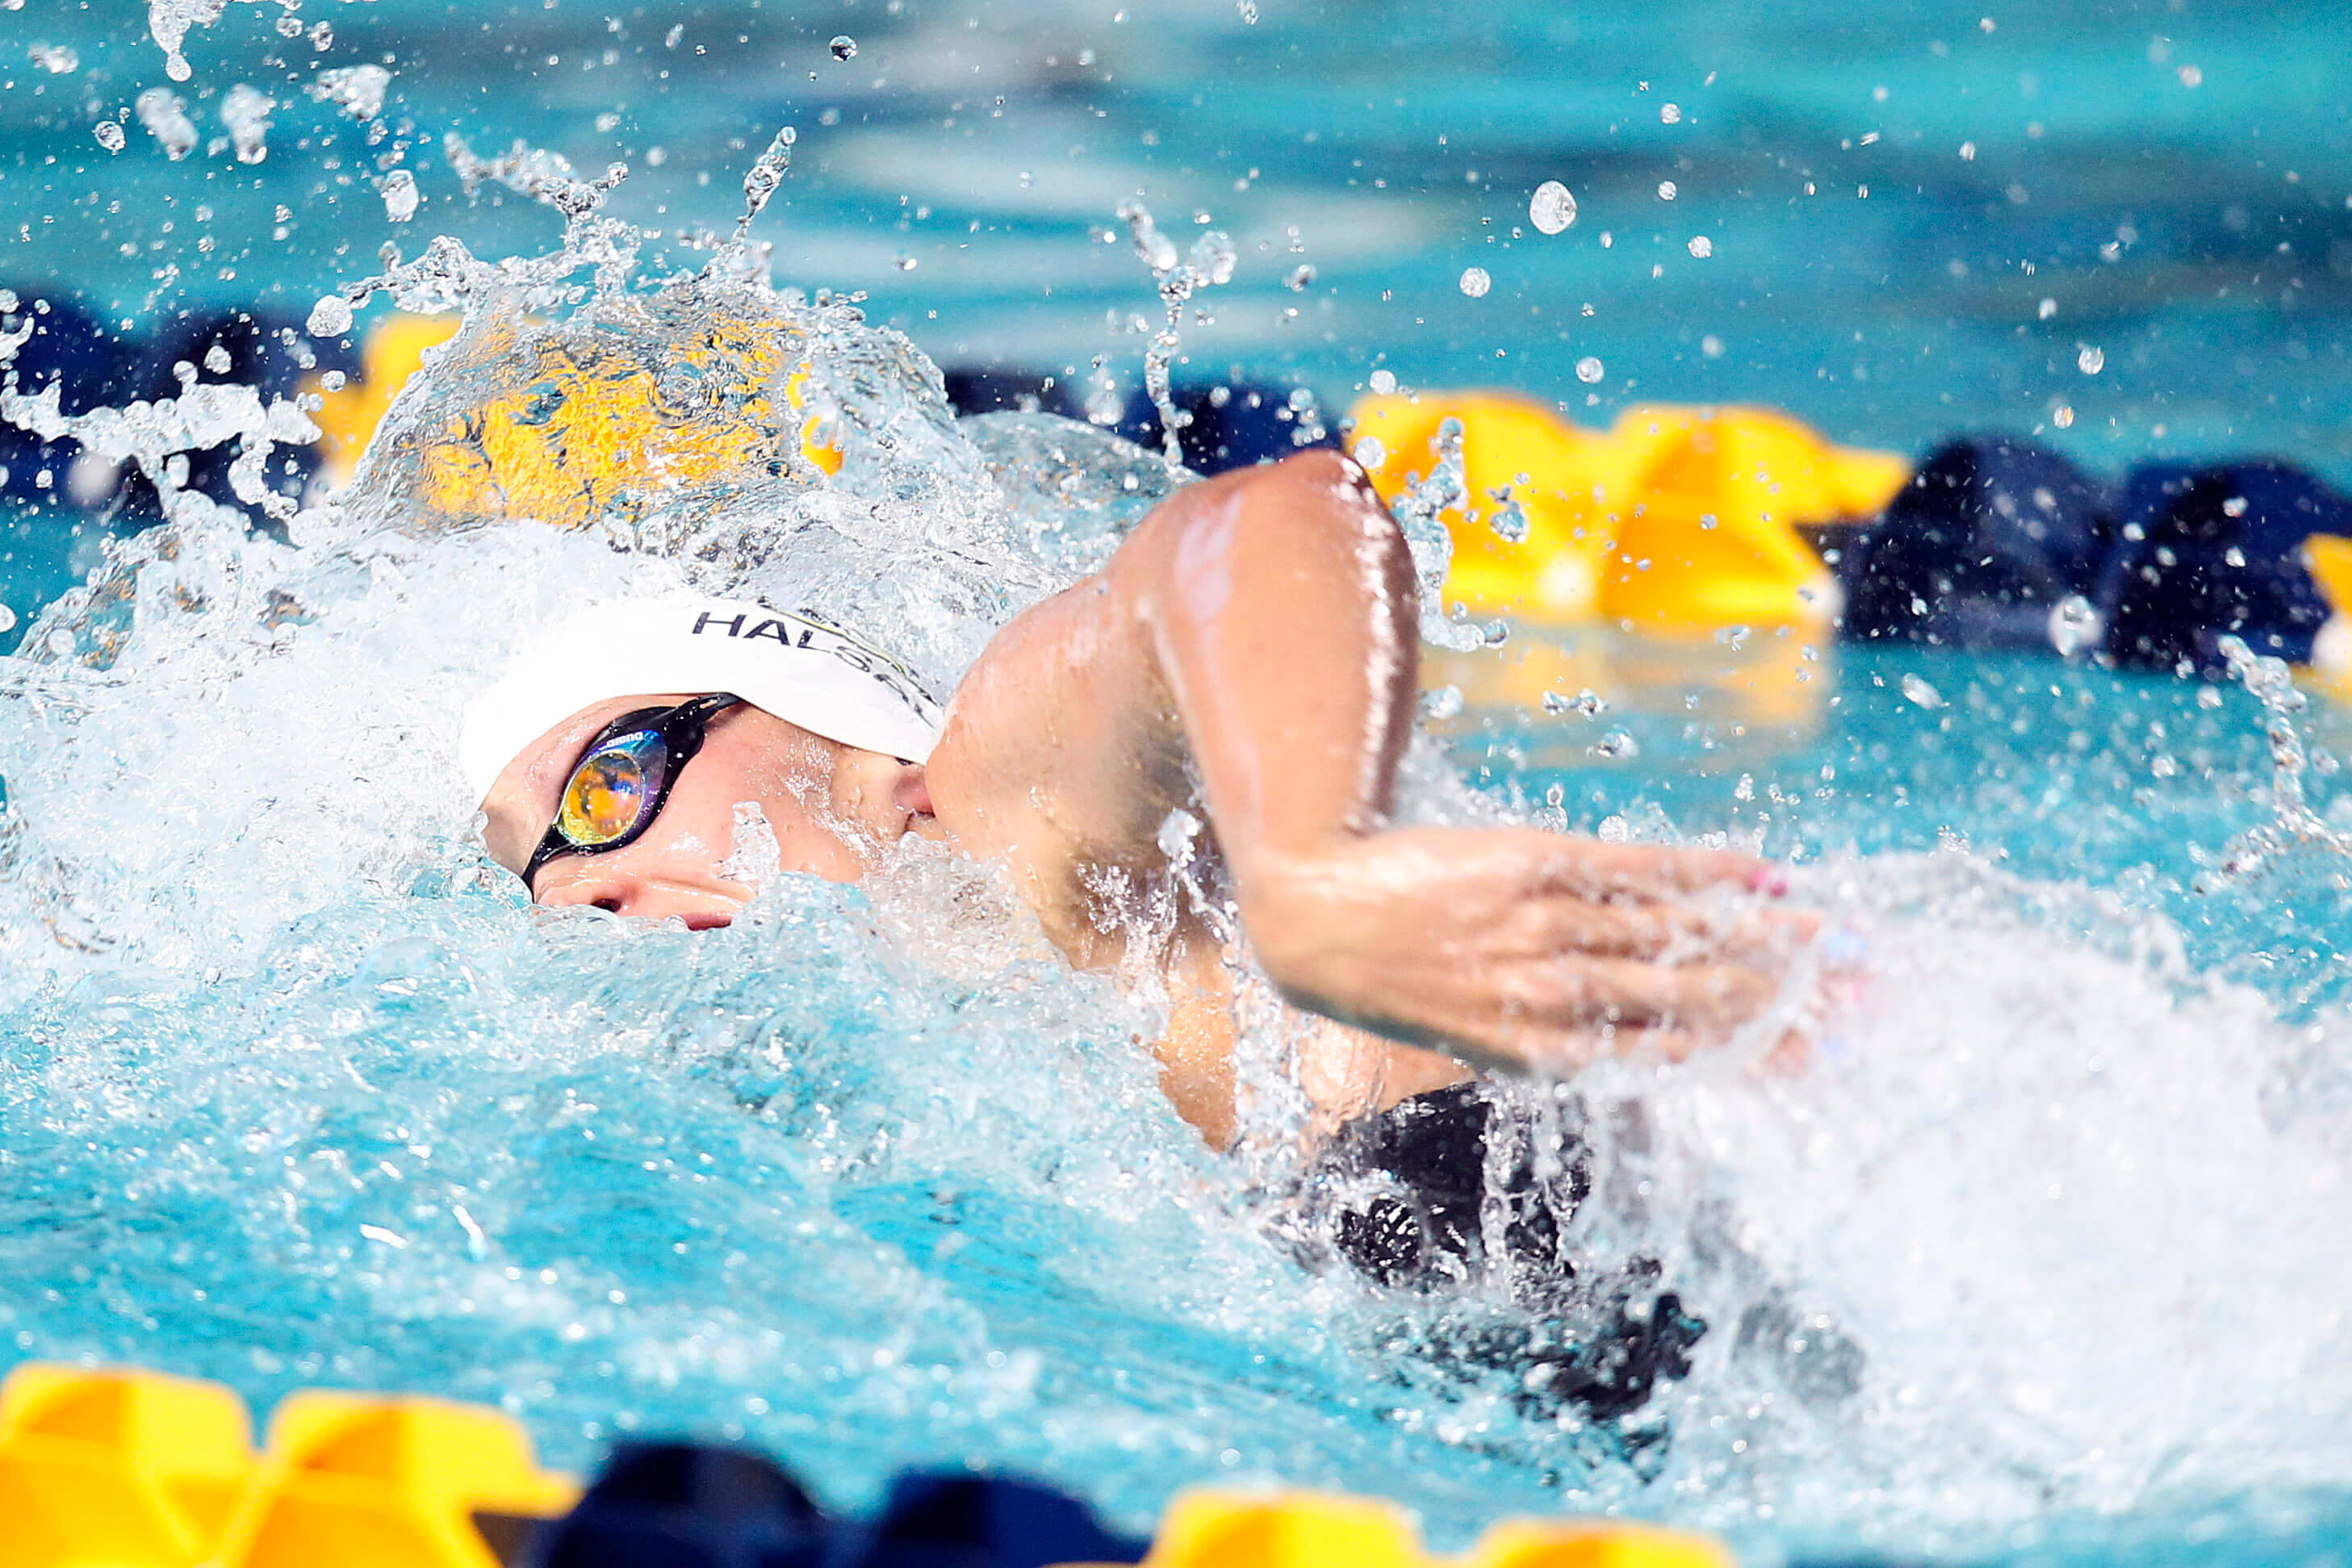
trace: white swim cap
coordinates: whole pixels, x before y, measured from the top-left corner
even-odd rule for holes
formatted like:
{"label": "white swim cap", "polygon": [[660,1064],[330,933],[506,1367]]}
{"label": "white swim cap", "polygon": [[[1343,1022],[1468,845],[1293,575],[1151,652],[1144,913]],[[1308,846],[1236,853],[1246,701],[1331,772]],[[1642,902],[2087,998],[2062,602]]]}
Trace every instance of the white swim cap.
{"label": "white swim cap", "polygon": [[624,601],[575,614],[519,656],[465,711],[458,747],[460,767],[477,801],[485,798],[501,772],[524,747],[571,715],[602,700],[632,694],[730,693],[780,718],[841,744],[911,760],[928,760],[943,714],[905,666],[848,633],[813,617],[737,600]]}

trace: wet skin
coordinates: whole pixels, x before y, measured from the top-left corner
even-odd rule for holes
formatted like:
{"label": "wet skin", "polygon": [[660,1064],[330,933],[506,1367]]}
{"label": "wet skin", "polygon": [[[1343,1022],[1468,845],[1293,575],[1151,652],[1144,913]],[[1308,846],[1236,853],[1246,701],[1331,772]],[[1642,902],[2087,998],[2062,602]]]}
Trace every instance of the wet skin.
{"label": "wet skin", "polygon": [[[731,852],[733,804],[757,801],[777,836],[782,867],[853,883],[908,834],[946,841],[1000,867],[1074,966],[1106,969],[1135,958],[1110,887],[1138,898],[1171,875],[1159,837],[1171,810],[1204,815],[1256,962],[1287,1002],[1318,1018],[1304,1044],[1304,1080],[1324,1124],[1491,1069],[1567,1071],[1606,1052],[1649,1049],[1676,1059],[1727,1036],[1771,1001],[1789,952],[1812,936],[1811,917],[1766,907],[1784,886],[1778,868],[1738,853],[1630,846],[1522,828],[1394,828],[1389,821],[1395,770],[1412,723],[1418,648],[1412,566],[1402,537],[1352,462],[1328,452],[1196,484],[1154,509],[1101,572],[1026,612],[994,637],[956,692],[928,768],[835,744],[745,705],[720,713],[651,830],[624,851],[551,860],[536,878],[539,901],[722,925],[751,892],[717,870]],[[1232,998],[1217,931],[1196,910],[1143,955],[1169,981],[1175,1011],[1157,1050],[1173,1103],[1213,1143],[1228,1141],[1234,1123]],[[620,695],[566,719],[510,762],[484,803],[492,853],[518,871],[553,816],[558,794],[586,740],[619,713],[698,694]]]}

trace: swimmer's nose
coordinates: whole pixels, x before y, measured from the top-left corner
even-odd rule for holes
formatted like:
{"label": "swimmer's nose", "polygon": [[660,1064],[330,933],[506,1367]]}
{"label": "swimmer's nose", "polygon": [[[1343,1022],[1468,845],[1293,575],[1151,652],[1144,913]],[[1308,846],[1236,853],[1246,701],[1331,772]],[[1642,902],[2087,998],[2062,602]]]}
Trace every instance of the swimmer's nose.
{"label": "swimmer's nose", "polygon": [[616,867],[598,867],[589,859],[565,876],[554,863],[546,868],[539,880],[536,902],[549,907],[591,906],[629,918],[678,918],[692,931],[729,926],[742,900],[717,888],[695,888],[642,875]]}

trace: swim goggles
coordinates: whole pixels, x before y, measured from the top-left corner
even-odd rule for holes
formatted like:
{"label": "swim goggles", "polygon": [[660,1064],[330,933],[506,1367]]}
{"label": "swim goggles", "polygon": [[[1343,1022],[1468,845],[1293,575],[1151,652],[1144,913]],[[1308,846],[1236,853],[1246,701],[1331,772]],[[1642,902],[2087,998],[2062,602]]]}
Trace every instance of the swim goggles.
{"label": "swim goggles", "polygon": [[547,862],[566,854],[595,854],[624,849],[646,833],[662,810],[677,776],[703,746],[708,720],[744,699],[724,693],[701,696],[672,707],[638,709],[623,715],[599,731],[583,748],[562,789],[555,819],[530,856],[522,874],[527,888],[535,893],[534,875]]}

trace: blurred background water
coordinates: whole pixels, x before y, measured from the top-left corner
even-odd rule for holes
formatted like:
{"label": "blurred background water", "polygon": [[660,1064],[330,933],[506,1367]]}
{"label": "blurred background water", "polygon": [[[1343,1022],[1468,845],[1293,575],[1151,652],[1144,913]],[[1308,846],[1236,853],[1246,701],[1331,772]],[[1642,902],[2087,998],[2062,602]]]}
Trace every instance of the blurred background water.
{"label": "blurred background water", "polygon": [[[838,5],[314,4],[285,38],[278,7],[242,4],[189,38],[189,112],[206,145],[175,166],[133,118],[119,154],[92,135],[165,77],[138,7],[29,0],[0,19],[11,40],[0,82],[0,278],[71,290],[135,319],[205,304],[278,300],[300,315],[327,277],[372,270],[378,246],[447,229],[488,254],[516,250],[544,221],[512,196],[463,197],[437,150],[451,131],[488,152],[520,138],[591,170],[628,162],[618,210],[665,231],[731,223],[742,169],[781,123],[802,131],[794,172],[760,231],[787,279],[857,290],[940,362],[1082,371],[1101,353],[1132,383],[1142,342],[1118,327],[1156,305],[1111,214],[1138,195],[1175,232],[1203,215],[1240,242],[1241,267],[1187,344],[1197,372],[1297,377],[1338,404],[1380,363],[1412,385],[1512,384],[1598,417],[1632,399],[1771,402],[1818,422],[1834,437],[1910,451],[1955,428],[2034,428],[2090,463],[2263,448],[2352,476],[2345,373],[2352,255],[2352,26],[2342,8],[2192,0],[2042,5],[1674,1],[1632,8],[1514,0],[1477,6],[1264,0],[1251,23],[1226,0],[848,0]],[[382,141],[304,91],[321,67],[392,68]],[[277,99],[265,162],[235,163],[218,110],[238,81]],[[1547,179],[1570,187],[1577,222],[1550,236],[1529,225],[1528,197]],[[424,205],[408,224],[390,222],[375,186],[393,163],[414,172]],[[75,70],[33,63],[37,44],[70,47]],[[1493,285],[1474,299],[1455,281],[1475,265]],[[1587,354],[1606,367],[1597,384],[1573,378]]]}

